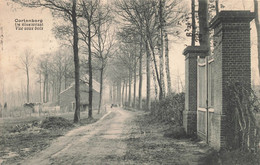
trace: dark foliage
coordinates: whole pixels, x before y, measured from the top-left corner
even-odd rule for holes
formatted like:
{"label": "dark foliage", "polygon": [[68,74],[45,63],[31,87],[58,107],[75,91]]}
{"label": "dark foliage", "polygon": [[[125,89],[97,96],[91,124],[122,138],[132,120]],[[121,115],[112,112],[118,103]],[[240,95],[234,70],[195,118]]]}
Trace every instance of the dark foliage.
{"label": "dark foliage", "polygon": [[227,115],[229,123],[227,125],[229,128],[232,137],[230,143],[230,149],[237,149],[239,148],[245,151],[250,151],[257,152],[259,145],[259,127],[257,124],[256,114],[259,112],[259,105],[260,107],[259,101],[257,97],[249,84],[241,82],[232,83],[228,86],[227,94],[229,99],[229,102]]}
{"label": "dark foliage", "polygon": [[188,137],[184,129],[184,127],[180,126],[174,126],[172,129],[172,127],[169,129],[165,131],[164,136],[165,137],[177,139],[189,138]]}
{"label": "dark foliage", "polygon": [[181,126],[183,122],[183,114],[185,103],[185,97],[184,93],[177,93],[179,94],[172,93],[163,99],[159,101],[153,101],[151,104],[151,111],[152,115],[156,116],[157,119],[160,120],[167,122],[173,122],[173,123]]}

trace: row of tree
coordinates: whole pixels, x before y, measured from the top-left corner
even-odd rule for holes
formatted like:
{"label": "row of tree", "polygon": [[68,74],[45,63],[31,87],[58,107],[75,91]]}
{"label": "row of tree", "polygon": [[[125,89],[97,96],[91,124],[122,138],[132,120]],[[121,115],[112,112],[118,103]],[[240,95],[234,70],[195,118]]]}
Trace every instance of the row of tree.
{"label": "row of tree", "polygon": [[[143,70],[146,68],[146,107],[144,108],[150,109],[151,103],[151,84],[155,84],[155,96],[159,95],[159,99],[165,98],[166,94],[171,93],[171,80],[169,64],[169,36],[179,37],[180,31],[180,24],[183,20],[184,16],[187,12],[180,0],[117,0],[115,3],[115,10],[117,15],[119,26],[120,27],[117,33],[117,40],[119,41],[117,54],[116,55],[112,62],[113,66],[110,71],[114,73],[110,79],[114,82],[111,84],[122,84],[122,103],[126,102],[126,105],[135,107],[138,105],[138,109],[142,109]],[[137,98],[137,79],[139,79],[138,101]],[[151,75],[154,81],[155,82],[151,83]],[[132,90],[132,84],[133,82],[133,89]],[[159,88],[159,93],[157,92]]]}
{"label": "row of tree", "polygon": [[[35,1],[13,0],[15,2],[27,7],[40,7],[49,8],[54,16],[63,19],[62,23],[56,23],[54,30],[56,37],[60,39],[65,43],[73,48],[74,69],[69,69],[66,67],[70,65],[71,60],[66,61],[69,56],[62,52],[55,53],[53,60],[47,56],[40,59],[37,68],[37,72],[43,85],[43,91],[40,95],[44,102],[49,101],[50,83],[52,90],[53,101],[61,91],[62,80],[66,89],[67,85],[67,76],[74,70],[76,108],[74,118],[74,122],[80,121],[80,94],[79,89],[80,75],[85,73],[89,74],[89,81],[87,82],[89,86],[89,117],[92,117],[92,108],[93,86],[92,82],[93,74],[93,70],[98,70],[100,83],[100,97],[99,110],[102,102],[103,81],[109,58],[114,54],[116,54],[110,64],[109,71],[117,74],[110,74],[110,80],[112,80],[112,84],[116,83],[123,87],[122,92],[122,96],[128,97],[127,104],[135,107],[142,108],[143,69],[146,68],[146,108],[150,110],[151,98],[151,74],[153,77],[155,88],[155,95],[161,99],[171,92],[171,81],[169,65],[169,36],[179,36],[180,32],[179,26],[187,11],[183,7],[181,1],[177,0],[116,0],[114,4],[117,18],[116,23],[119,23],[120,27],[116,35],[118,43],[115,51],[115,44],[110,25],[113,20],[113,15],[110,8],[102,3],[98,0],[86,0],[80,1],[74,0],[72,2],[63,1],[39,0]],[[138,76],[139,82],[138,103],[135,102],[137,97],[136,86]],[[134,83],[133,98],[132,97],[132,83]],[[146,67],[142,64],[146,61]],[[84,54],[80,58],[79,54]],[[129,88],[127,96],[127,87]]]}
{"label": "row of tree", "polygon": [[[80,75],[88,73],[89,77],[88,83],[89,87],[89,117],[92,117],[93,77],[93,71],[99,74],[100,86],[100,110],[102,102],[103,82],[105,73],[110,72],[109,77],[112,84],[116,84],[121,87],[117,92],[123,102],[127,102],[127,106],[142,108],[143,69],[146,69],[146,108],[150,110],[151,102],[151,84],[155,85],[155,95],[160,99],[164,98],[167,94],[171,93],[171,81],[169,65],[169,38],[181,36],[180,28],[182,24],[190,18],[188,13],[181,0],[115,0],[113,13],[111,7],[98,0],[72,0],[72,2],[63,0],[54,1],[50,0],[11,0],[26,7],[41,7],[50,9],[55,17],[60,18],[64,21],[57,21],[54,31],[57,38],[61,39],[63,42],[72,47],[73,51],[74,70],[76,108],[74,118],[74,122],[79,122],[80,118]],[[63,64],[66,63],[61,56],[68,56],[63,53],[57,53],[57,61],[53,60],[53,69],[50,69],[44,57],[40,60],[37,72],[43,81],[43,100],[48,102],[48,95],[49,87],[47,82],[51,82],[53,93],[59,93],[61,90],[61,86],[63,79],[67,87],[66,75]],[[209,46],[208,16],[208,5],[207,0],[199,0],[199,26],[204,28],[199,29],[199,40],[201,45]],[[192,30],[192,45],[194,45],[196,32],[195,18],[193,17],[191,26]],[[115,43],[114,32],[110,29],[117,29],[116,37],[117,43]],[[196,6],[192,0],[192,15],[195,13],[194,6]],[[215,1],[215,10],[218,11],[218,1]],[[138,98],[136,92],[138,79],[139,83]],[[118,23],[117,27],[110,27],[114,23]],[[151,83],[151,76],[155,82]],[[113,60],[109,60],[113,55]],[[134,88],[132,93],[132,83]]]}

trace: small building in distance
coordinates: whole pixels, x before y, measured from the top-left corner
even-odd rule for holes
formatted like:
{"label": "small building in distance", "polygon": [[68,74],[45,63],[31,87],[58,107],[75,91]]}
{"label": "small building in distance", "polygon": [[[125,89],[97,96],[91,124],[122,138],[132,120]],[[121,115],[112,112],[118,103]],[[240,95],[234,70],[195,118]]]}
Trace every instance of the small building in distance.
{"label": "small building in distance", "polygon": [[[67,112],[74,111],[76,106],[75,101],[75,83],[72,83],[70,86],[59,94],[59,102],[60,108],[62,112]],[[80,102],[81,108],[80,106],[81,111],[85,111],[87,108],[89,104],[89,91],[88,80],[89,76],[88,75],[84,75],[80,80]],[[100,85],[97,81],[93,80],[93,98],[92,105],[93,109],[97,108],[98,107],[99,99],[99,93]]]}

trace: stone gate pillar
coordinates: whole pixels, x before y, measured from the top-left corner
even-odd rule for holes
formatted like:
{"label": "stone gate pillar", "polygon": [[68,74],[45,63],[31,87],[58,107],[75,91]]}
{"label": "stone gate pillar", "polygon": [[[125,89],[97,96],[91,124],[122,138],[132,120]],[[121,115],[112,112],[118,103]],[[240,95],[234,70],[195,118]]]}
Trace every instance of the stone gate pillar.
{"label": "stone gate pillar", "polygon": [[241,83],[250,85],[251,79],[250,40],[250,22],[254,17],[254,13],[247,11],[222,11],[210,22],[210,27],[214,29],[214,51],[213,56],[214,62],[213,66],[214,92],[214,112],[211,119],[210,124],[211,133],[210,138],[210,145],[217,149],[228,147],[234,140],[234,126],[230,122],[229,112],[228,105],[230,101],[228,95],[229,83]]}
{"label": "stone gate pillar", "polygon": [[189,46],[182,52],[185,56],[185,109],[183,115],[183,125],[187,134],[190,135],[196,135],[197,129],[197,57],[200,56],[205,56],[206,50],[201,47],[197,46]]}

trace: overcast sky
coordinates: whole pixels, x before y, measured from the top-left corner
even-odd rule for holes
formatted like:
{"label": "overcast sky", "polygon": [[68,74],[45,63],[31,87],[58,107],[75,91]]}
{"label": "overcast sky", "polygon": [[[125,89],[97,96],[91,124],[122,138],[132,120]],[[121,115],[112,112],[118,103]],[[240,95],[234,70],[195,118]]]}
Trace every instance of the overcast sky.
{"label": "overcast sky", "polygon": [[[3,52],[1,52],[0,61],[0,69],[4,77],[5,87],[12,86],[15,90],[15,88],[19,89],[21,85],[21,80],[26,85],[26,75],[22,71],[17,69],[15,66],[18,62],[17,57],[23,53],[26,49],[30,48],[35,56],[39,56],[43,54],[57,50],[58,43],[52,33],[53,22],[55,21],[51,14],[48,10],[22,8],[18,6],[7,5],[7,0],[0,0],[0,24],[3,28],[4,34]],[[184,58],[182,54],[183,49],[185,48],[184,44],[190,44],[190,38],[187,38],[187,40],[179,43],[180,44],[171,43],[170,48],[170,61],[172,77],[174,79],[178,74],[182,76],[182,79],[184,79]],[[15,19],[43,19],[43,30],[37,31],[20,31],[15,29]],[[253,0],[223,0],[219,2],[222,3],[226,6],[224,10],[244,10],[244,9],[253,11]],[[252,75],[258,82],[257,69],[256,42],[256,38],[255,27],[254,22],[251,23],[252,33]],[[33,75],[31,79],[36,79]]]}

